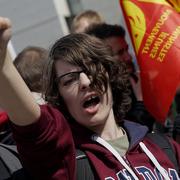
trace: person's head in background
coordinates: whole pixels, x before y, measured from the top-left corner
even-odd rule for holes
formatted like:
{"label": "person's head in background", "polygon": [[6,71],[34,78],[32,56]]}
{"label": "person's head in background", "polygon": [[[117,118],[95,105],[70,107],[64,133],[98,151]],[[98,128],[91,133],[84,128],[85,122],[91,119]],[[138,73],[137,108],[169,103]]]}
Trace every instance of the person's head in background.
{"label": "person's head in background", "polygon": [[85,31],[88,27],[95,24],[104,23],[104,21],[100,14],[97,12],[93,10],[86,10],[82,12],[74,17],[74,18],[71,25],[71,32],[74,33],[81,33]]}
{"label": "person's head in background", "polygon": [[125,38],[126,32],[125,34],[125,30],[122,26],[118,25],[114,25],[103,23],[99,24],[97,24],[92,26],[87,29],[86,29],[85,33],[89,34],[99,38],[105,41],[112,49],[114,58],[116,61],[120,61],[120,60],[124,61],[127,65],[129,72],[131,73],[135,72],[135,67],[133,63],[131,54],[129,52],[129,47],[127,42]]}
{"label": "person's head in background", "polygon": [[42,99],[41,94],[43,90],[43,85],[42,81],[43,75],[42,77],[44,65],[47,63],[48,57],[48,51],[45,49],[41,47],[33,46],[29,46],[22,50],[17,56],[14,61],[14,64],[18,71],[29,88],[33,94],[35,98],[39,104],[44,104],[44,100]]}

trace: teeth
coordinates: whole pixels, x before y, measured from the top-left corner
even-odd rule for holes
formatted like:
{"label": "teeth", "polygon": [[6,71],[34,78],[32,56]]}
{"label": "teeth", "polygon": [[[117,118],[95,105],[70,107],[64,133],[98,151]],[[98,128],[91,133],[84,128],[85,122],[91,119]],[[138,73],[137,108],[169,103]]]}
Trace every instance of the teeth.
{"label": "teeth", "polygon": [[96,98],[96,96],[92,95],[94,96],[92,96],[87,99],[88,101],[94,98]]}
{"label": "teeth", "polygon": [[99,103],[100,102],[100,98],[98,96],[94,95],[91,96],[87,99],[86,100],[83,104],[83,107],[86,108],[93,107]]}

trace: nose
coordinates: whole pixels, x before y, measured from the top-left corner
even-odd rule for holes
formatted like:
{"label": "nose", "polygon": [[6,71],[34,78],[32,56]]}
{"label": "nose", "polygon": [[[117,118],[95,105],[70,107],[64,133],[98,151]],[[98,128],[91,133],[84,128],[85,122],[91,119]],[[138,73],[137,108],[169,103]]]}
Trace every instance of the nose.
{"label": "nose", "polygon": [[79,82],[80,90],[84,90],[90,87],[91,82],[87,75],[83,72],[81,74],[80,72]]}

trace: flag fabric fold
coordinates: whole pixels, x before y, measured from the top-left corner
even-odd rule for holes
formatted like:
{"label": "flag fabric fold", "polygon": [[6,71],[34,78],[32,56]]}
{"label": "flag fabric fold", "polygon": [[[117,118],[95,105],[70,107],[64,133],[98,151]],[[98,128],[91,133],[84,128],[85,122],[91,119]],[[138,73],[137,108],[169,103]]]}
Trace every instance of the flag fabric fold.
{"label": "flag fabric fold", "polygon": [[142,90],[143,93],[144,103],[148,110],[158,121],[163,123],[165,120],[171,104],[175,95],[176,90],[180,83],[180,13],[179,15],[180,9],[179,1],[171,0],[168,1],[164,0],[120,0],[120,4],[132,42],[140,70]]}

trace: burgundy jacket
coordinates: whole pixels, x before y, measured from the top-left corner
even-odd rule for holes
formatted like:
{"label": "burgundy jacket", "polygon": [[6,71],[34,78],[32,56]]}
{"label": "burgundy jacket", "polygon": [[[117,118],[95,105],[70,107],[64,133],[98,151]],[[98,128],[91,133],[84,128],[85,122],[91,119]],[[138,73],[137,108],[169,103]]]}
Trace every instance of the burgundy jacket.
{"label": "burgundy jacket", "polygon": [[[53,108],[47,105],[43,105],[41,108],[41,116],[37,122],[31,125],[25,126],[19,126],[13,125],[13,132],[24,167],[25,166],[35,179],[42,180],[76,180],[76,170],[75,147],[82,149],[87,155],[94,169],[95,179],[106,180],[130,179],[135,180],[134,175],[139,179],[155,179],[162,180],[164,179],[162,175],[157,169],[158,165],[153,163],[150,157],[148,157],[147,153],[142,146],[144,146],[151,152],[158,162],[166,171],[169,177],[174,180],[179,178],[174,166],[164,152],[155,144],[145,137],[148,130],[146,127],[133,122],[125,121],[123,126],[127,133],[129,138],[130,144],[129,150],[123,158],[125,165],[119,161],[112,151],[106,148],[91,131],[73,122],[68,123],[59,110]],[[177,160],[180,165],[180,147],[176,142],[172,141],[176,154]],[[126,168],[127,165],[130,169]]]}

